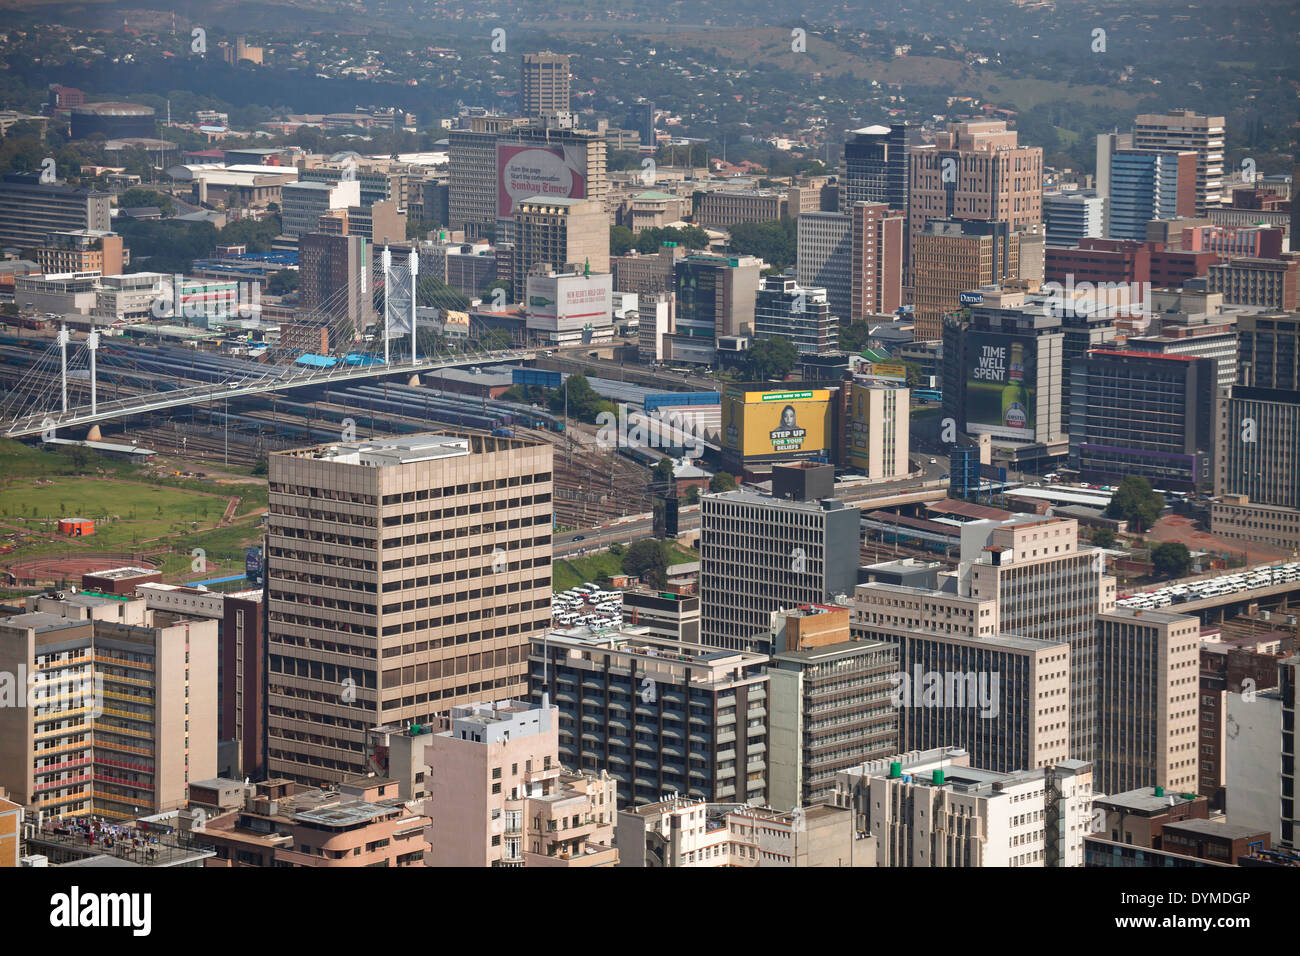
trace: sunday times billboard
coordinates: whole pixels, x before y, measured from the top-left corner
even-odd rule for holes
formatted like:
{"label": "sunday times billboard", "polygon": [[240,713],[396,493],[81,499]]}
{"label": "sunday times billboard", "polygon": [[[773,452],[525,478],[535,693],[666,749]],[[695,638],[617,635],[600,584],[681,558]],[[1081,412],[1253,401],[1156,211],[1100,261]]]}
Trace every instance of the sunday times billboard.
{"label": "sunday times billboard", "polygon": [[1035,435],[1037,369],[1036,364],[1037,345],[1035,337],[969,332],[966,377],[966,406],[967,428],[968,432],[1033,442]]}
{"label": "sunday times billboard", "polygon": [[549,199],[582,199],[586,197],[585,150],[561,146],[551,147],[512,143],[497,143],[497,217],[512,216],[518,202],[539,196]]}
{"label": "sunday times billboard", "polygon": [[800,390],[749,390],[729,388],[722,398],[722,439],[724,447],[744,458],[808,457],[828,451],[831,426],[830,391],[822,389]]}

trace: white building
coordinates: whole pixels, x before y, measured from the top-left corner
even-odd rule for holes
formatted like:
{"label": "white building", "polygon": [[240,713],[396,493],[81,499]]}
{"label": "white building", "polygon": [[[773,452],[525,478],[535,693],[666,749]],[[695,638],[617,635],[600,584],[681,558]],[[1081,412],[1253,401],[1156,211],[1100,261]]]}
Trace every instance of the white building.
{"label": "white building", "polygon": [[1089,833],[1092,802],[1091,764],[1080,761],[1063,761],[1052,767],[1004,774],[971,767],[965,750],[937,748],[868,762],[838,774],[834,805],[853,809],[857,831],[874,839],[877,867],[1013,867],[1082,866],[1084,837]]}
{"label": "white building", "polygon": [[319,220],[321,215],[331,210],[360,206],[360,180],[352,179],[333,184],[322,182],[304,182],[284,183],[281,192],[281,211],[284,235],[295,237],[319,231]]}
{"label": "white building", "polygon": [[546,275],[531,275],[526,278],[526,324],[529,335],[553,345],[583,344],[607,342],[612,338],[613,274],[550,273]]}

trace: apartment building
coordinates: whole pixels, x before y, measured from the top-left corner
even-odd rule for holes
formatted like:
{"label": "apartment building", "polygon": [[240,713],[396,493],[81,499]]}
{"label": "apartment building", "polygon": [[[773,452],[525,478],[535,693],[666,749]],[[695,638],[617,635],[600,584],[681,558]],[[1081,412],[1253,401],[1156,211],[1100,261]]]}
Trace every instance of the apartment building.
{"label": "apartment building", "polygon": [[299,309],[316,320],[313,324],[327,326],[340,347],[344,347],[352,341],[354,335],[375,321],[375,309],[371,286],[366,279],[367,273],[373,270],[374,248],[365,237],[349,235],[328,235],[312,231],[299,239]]}
{"label": "apartment building", "polygon": [[301,788],[291,780],[274,778],[251,785],[217,778],[192,784],[189,810],[181,815],[192,821],[190,837],[195,845],[211,849],[215,853],[204,865],[219,868],[269,867],[349,868],[372,867],[423,867],[425,846],[422,839],[430,820],[409,810],[399,798],[395,781],[371,775],[346,780],[329,789]]}
{"label": "apartment building", "polygon": [[539,707],[518,699],[458,706],[442,722],[446,729],[430,736],[426,752],[428,791],[425,813],[429,820],[425,861],[430,866],[523,867],[588,867],[617,865],[620,853],[612,846],[617,812],[616,781],[607,773],[572,773],[562,767],[559,760],[558,711],[544,697]]}
{"label": "apartment building", "polygon": [[565,764],[588,772],[607,771],[617,783],[621,805],[655,802],[671,791],[708,801],[767,802],[768,692],[765,655],[718,649],[656,638],[647,629],[624,626],[595,633],[584,627],[555,631],[533,640],[529,673],[534,706],[546,695],[559,709],[559,756]]}
{"label": "apartment building", "polygon": [[853,810],[856,829],[874,839],[877,867],[1007,867],[1081,866],[1093,801],[1092,770],[1088,763],[1076,760],[1062,761],[1051,767],[999,773],[972,765],[972,756],[961,748],[932,748],[872,761],[838,774],[835,805]]}
{"label": "apartment building", "polygon": [[1142,114],[1136,117],[1132,138],[1133,148],[1150,150],[1190,150],[1196,154],[1195,213],[1203,215],[1209,208],[1220,204],[1221,199],[1225,137],[1225,121],[1223,116],[1202,116],[1189,109],[1175,109],[1163,114]]}
{"label": "apartment building", "polygon": [[218,625],[217,713],[218,725],[218,773],[222,776],[239,778],[260,772],[264,766],[265,672],[265,647],[261,589],[226,592],[159,583],[138,585],[134,593],[151,609],[216,621]]}
{"label": "apartment building", "polygon": [[1212,264],[1208,269],[1208,291],[1221,293],[1226,304],[1253,307],[1261,310],[1292,312],[1300,308],[1300,297],[1297,292],[1300,281],[1300,258],[1272,259],[1242,257]]}
{"label": "apartment building", "polygon": [[848,379],[841,389],[844,405],[839,413],[843,431],[839,459],[841,464],[874,481],[910,475],[910,389],[897,385],[867,378]]}
{"label": "apartment building", "polygon": [[1198,759],[1198,730],[1200,666],[1200,622],[1195,616],[1119,608],[1098,615],[1096,688],[1097,750],[1094,765],[1098,790],[1107,794],[1157,785],[1181,792],[1195,791],[1199,784]]}
{"label": "apartment building", "polygon": [[217,766],[217,623],[148,609],[142,600],[91,593],[60,592],[27,598],[25,611],[0,618],[0,671],[21,677],[23,706],[0,707],[0,784],[13,800],[47,816],[94,815],[126,820],[183,806],[187,782],[212,776]]}
{"label": "apartment building", "polygon": [[434,715],[488,693],[524,693],[528,639],[550,625],[552,490],[551,447],[524,439],[426,434],[369,442],[345,442],[270,456],[267,547],[268,769],[273,775],[306,781],[336,781],[364,770],[366,730],[390,722],[429,723]]}
{"label": "apartment building", "polygon": [[773,651],[770,614],[785,608],[834,602],[837,595],[850,595],[856,583],[860,529],[860,511],[832,498],[819,501],[787,500],[743,490],[701,496],[700,585],[703,643],[708,646],[768,654]]}
{"label": "apartment building", "polygon": [[16,868],[20,866],[24,810],[22,806],[5,798],[3,789],[0,789],[0,868]]}
{"label": "apartment building", "polygon": [[534,267],[544,264],[551,271],[609,273],[609,223],[601,203],[589,200],[536,197],[518,202],[515,212],[515,253],[512,271],[512,290],[523,290]]}
{"label": "apartment building", "polygon": [[42,246],[37,249],[37,261],[44,273],[64,273],[96,271],[105,276],[115,276],[121,274],[130,257],[124,248],[122,236],[109,231],[86,229],[48,232]]}
{"label": "apartment building", "polygon": [[772,655],[768,670],[771,703],[769,721],[769,802],[776,808],[810,807],[828,802],[833,793],[837,771],[900,750],[899,717],[893,693],[899,668],[897,647],[885,641],[852,641],[847,607],[811,606],[773,614],[774,645],[779,649]]}
{"label": "apartment building", "polygon": [[59,183],[41,183],[39,173],[9,173],[0,178],[0,245],[24,248],[41,248],[51,233],[85,231],[108,232],[112,229],[109,194]]}
{"label": "apartment building", "polygon": [[858,840],[852,828],[852,815],[848,810],[827,805],[781,811],[766,808],[693,800],[674,795],[656,803],[621,809],[616,830],[621,866],[689,868],[714,867],[841,867],[874,865],[868,844]]}
{"label": "apartment building", "polygon": [[825,288],[831,314],[845,321],[852,319],[854,222],[849,214],[835,212],[812,211],[800,213],[797,222],[796,280],[800,286]]}

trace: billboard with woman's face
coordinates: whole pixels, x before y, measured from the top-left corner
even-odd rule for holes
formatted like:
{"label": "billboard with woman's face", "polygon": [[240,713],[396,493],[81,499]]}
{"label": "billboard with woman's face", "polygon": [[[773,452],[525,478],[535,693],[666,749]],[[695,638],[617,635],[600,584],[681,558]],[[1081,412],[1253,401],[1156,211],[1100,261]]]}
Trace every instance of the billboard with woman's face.
{"label": "billboard with woman's face", "polygon": [[831,419],[830,392],[823,389],[796,391],[771,391],[730,388],[724,394],[722,404],[722,438],[723,446],[745,458],[815,455],[830,449]]}

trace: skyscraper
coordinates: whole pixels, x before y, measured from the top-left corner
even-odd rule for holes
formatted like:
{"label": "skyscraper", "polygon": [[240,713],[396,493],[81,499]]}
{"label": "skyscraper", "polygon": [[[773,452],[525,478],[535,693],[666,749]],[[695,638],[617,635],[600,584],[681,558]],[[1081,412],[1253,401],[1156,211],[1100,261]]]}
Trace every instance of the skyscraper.
{"label": "skyscraper", "polygon": [[1197,154],[1195,181],[1195,213],[1201,215],[1220,204],[1221,197],[1225,140],[1225,120],[1223,116],[1202,116],[1189,109],[1175,109],[1163,114],[1143,114],[1136,117],[1133,135],[1133,148],[1149,150],[1193,151]]}
{"label": "skyscraper", "polygon": [[568,55],[545,53],[526,53],[521,58],[521,79],[522,83],[521,106],[523,115],[539,117],[549,113],[566,111],[570,110],[570,88],[571,84],[570,61]]}
{"label": "skyscraper", "polygon": [[1012,232],[1008,223],[973,220],[934,220],[916,237],[912,268],[914,299],[914,338],[920,342],[941,339],[941,322],[943,315],[959,309],[961,292],[996,284],[1019,275],[1020,263],[1020,234]]}
{"label": "skyscraper", "polygon": [[521,302],[528,276],[534,267],[543,264],[549,265],[551,271],[566,271],[567,267],[576,267],[577,271],[608,273],[610,268],[608,219],[600,203],[578,199],[534,197],[520,202],[516,208],[516,240],[512,276],[512,291]]}
{"label": "skyscraper", "polygon": [[908,154],[918,132],[904,123],[876,125],[853,131],[845,145],[844,174],[840,184],[840,211],[847,211],[857,202],[880,203],[899,213],[908,209]]}
{"label": "skyscraper", "polygon": [[850,319],[856,320],[872,316],[892,314],[902,303],[904,229],[902,215],[893,214],[885,203],[856,202],[848,209],[852,224],[851,271],[852,295]]}
{"label": "skyscraper", "polygon": [[458,704],[527,692],[526,661],[529,638],[550,625],[552,492],[552,450],[548,444],[506,438],[428,434],[376,441],[349,441],[270,456],[267,549],[268,773],[308,783],[335,781],[365,771],[366,730],[388,723],[425,723]]}
{"label": "skyscraper", "polygon": [[1169,151],[1133,149],[1116,151],[1111,158],[1109,214],[1109,238],[1145,241],[1148,222],[1194,215],[1195,210],[1197,155],[1194,151]]}
{"label": "skyscraper", "polygon": [[1075,248],[1083,238],[1099,238],[1103,236],[1104,220],[1103,212],[1104,200],[1093,190],[1076,190],[1044,194],[1043,199],[1043,213],[1047,246],[1061,248]]}

